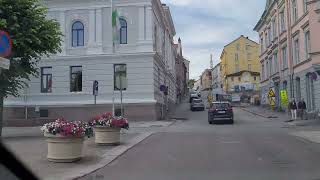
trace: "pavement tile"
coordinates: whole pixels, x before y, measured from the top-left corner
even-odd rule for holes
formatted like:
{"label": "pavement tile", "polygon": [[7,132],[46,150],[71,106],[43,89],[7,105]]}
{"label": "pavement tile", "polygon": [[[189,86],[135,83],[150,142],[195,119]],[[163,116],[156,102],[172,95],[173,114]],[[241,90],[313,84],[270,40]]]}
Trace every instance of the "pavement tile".
{"label": "pavement tile", "polygon": [[96,146],[94,142],[94,138],[87,139],[84,143],[83,150],[83,157],[80,161],[73,163],[54,163],[47,161],[46,157],[47,153],[47,144],[43,136],[35,137],[23,137],[19,136],[15,137],[9,137],[3,138],[4,144],[29,168],[39,177],[42,179],[49,179],[47,180],[56,179],[62,180],[67,179],[72,179],[83,176],[105,166],[112,161],[132,147],[143,140],[151,135],[153,133],[128,133],[126,134],[122,134],[121,139],[122,143],[118,146]]}

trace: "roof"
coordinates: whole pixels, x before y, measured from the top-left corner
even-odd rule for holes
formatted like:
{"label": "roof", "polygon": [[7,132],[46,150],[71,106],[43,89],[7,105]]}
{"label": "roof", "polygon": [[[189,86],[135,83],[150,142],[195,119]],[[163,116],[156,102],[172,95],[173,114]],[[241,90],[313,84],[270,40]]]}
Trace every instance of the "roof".
{"label": "roof", "polygon": [[252,40],[247,37],[244,37],[242,34],[240,37],[234,40],[228,44],[224,46],[224,47],[228,46],[241,38],[244,38],[258,45],[258,43]]}
{"label": "roof", "polygon": [[227,77],[241,76],[243,73],[247,72],[251,73],[251,75],[255,76],[259,76],[260,74],[260,72],[256,72],[244,70],[245,71],[239,71],[239,72],[227,75]]}

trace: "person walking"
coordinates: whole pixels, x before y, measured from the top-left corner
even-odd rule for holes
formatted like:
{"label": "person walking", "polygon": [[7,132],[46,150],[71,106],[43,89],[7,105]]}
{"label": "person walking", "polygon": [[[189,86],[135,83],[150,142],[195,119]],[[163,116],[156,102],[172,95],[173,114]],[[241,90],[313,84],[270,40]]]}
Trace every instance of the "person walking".
{"label": "person walking", "polygon": [[291,122],[297,119],[297,104],[294,98],[293,100],[290,104],[289,107],[290,105],[291,117],[291,121],[289,122]]}
{"label": "person walking", "polygon": [[304,118],[304,117],[306,109],[306,104],[303,98],[299,101],[298,106],[299,112],[299,116],[301,119],[302,121]]}

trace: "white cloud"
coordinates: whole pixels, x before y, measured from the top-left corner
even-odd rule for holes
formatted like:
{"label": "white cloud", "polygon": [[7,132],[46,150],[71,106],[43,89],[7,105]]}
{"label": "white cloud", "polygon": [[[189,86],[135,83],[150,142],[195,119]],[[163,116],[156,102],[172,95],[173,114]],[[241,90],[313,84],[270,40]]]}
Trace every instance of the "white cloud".
{"label": "white cloud", "polygon": [[190,77],[197,79],[204,70],[210,67],[210,54],[214,52],[214,64],[218,63],[220,55],[224,46],[240,36],[241,35],[248,36],[253,40],[258,41],[257,34],[253,30],[254,27],[262,13],[265,2],[260,0],[162,0],[163,3],[167,3],[170,7],[173,17],[177,32],[176,37],[181,37],[182,39],[184,55],[190,62]]}

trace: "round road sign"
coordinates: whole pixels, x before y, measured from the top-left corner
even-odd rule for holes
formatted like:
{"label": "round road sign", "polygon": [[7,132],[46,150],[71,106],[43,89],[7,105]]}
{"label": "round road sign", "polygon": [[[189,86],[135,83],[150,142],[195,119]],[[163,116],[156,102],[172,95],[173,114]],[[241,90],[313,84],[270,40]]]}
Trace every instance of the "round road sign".
{"label": "round road sign", "polygon": [[3,31],[0,30],[0,57],[5,57],[10,56],[12,47],[12,41],[9,36],[7,32]]}

